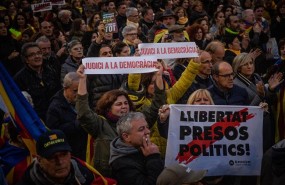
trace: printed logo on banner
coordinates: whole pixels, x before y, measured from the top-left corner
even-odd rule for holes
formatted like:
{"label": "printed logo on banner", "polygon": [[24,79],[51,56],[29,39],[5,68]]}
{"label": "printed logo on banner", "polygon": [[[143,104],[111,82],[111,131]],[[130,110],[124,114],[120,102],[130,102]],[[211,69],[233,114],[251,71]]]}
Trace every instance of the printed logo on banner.
{"label": "printed logo on banner", "polygon": [[171,105],[169,133],[168,139],[166,159],[166,166],[175,163],[182,163],[187,165],[193,169],[208,169],[208,175],[258,175],[261,167],[262,149],[262,140],[260,143],[260,138],[262,138],[262,128],[258,124],[262,123],[263,115],[262,110],[258,107],[223,106],[202,106],[180,105]]}

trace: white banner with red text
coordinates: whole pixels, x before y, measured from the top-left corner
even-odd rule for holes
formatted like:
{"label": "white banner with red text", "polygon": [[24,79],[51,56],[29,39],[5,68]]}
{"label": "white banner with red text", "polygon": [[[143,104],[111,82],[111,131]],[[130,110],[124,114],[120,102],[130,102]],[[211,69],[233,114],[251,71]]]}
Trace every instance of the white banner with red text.
{"label": "white banner with red text", "polygon": [[82,59],[82,63],[85,67],[85,74],[121,74],[140,73],[147,73],[157,71],[156,67],[157,63],[157,58],[154,56],[145,56],[143,57],[96,57],[86,58]]}
{"label": "white banner with red text", "polygon": [[154,55],[159,59],[163,59],[180,58],[185,58],[198,57],[198,48],[195,43],[196,42],[173,42],[171,43],[140,43],[138,46],[140,53],[141,56],[145,56]]}
{"label": "white banner with red text", "polygon": [[245,106],[197,105],[171,105],[170,110],[169,127],[165,165],[168,166],[172,164],[176,164],[181,163],[186,165],[193,170],[208,170],[207,176],[232,175],[260,175],[261,163],[263,151],[262,131],[263,125],[263,111],[260,107],[254,106]]}

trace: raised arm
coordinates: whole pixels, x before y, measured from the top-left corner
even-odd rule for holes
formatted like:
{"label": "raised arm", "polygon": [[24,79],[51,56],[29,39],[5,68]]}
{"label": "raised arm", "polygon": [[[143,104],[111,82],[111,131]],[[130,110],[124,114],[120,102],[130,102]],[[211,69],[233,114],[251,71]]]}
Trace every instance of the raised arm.
{"label": "raised arm", "polygon": [[87,79],[86,75],[84,73],[84,66],[82,65],[78,68],[77,73],[80,77],[78,88],[78,93],[76,102],[77,118],[80,124],[84,129],[84,130],[95,138],[100,134],[101,127],[103,127],[104,122],[104,118],[101,117],[91,110],[88,103],[88,98],[87,87],[86,83]]}
{"label": "raised arm", "polygon": [[200,61],[200,57],[193,59],[192,58],[184,72],[182,74],[178,81],[174,84],[175,85],[168,90],[167,91],[167,103],[170,104],[174,104],[184,95],[187,90],[192,84],[194,81],[199,69],[201,64]]}

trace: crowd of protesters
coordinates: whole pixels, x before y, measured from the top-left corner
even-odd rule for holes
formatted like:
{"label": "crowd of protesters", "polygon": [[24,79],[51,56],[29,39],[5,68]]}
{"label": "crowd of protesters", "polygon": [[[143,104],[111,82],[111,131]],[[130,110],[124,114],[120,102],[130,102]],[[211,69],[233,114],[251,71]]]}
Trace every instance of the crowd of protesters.
{"label": "crowd of protesters", "polygon": [[[46,169],[47,163],[53,161],[68,160],[67,164],[76,167],[76,172],[89,174],[82,181],[72,180],[78,184],[87,184],[93,180],[90,175],[77,161],[71,159],[70,155],[88,162],[103,175],[115,179],[119,185],[134,184],[150,185],[171,183],[165,181],[167,172],[163,171],[163,160],[165,156],[169,119],[169,104],[228,105],[260,106],[264,109],[263,128],[263,144],[264,156],[261,176],[236,176],[202,177],[206,174],[202,172],[191,181],[185,183],[233,185],[281,185],[285,178],[284,166],[285,112],[285,83],[284,79],[285,65],[285,0],[97,0],[65,0],[63,5],[53,5],[50,11],[33,12],[31,4],[42,3],[36,0],[2,0],[0,4],[0,61],[26,96],[36,112],[48,128],[62,130],[54,132],[69,141],[62,150],[49,149],[52,153],[48,156],[43,153],[39,153],[38,162],[33,163],[29,170],[39,169],[42,177],[24,170],[34,161],[26,159],[28,152],[11,123],[5,137],[9,143],[2,146],[0,150],[0,163],[9,185],[18,183],[22,177],[30,173],[45,184],[55,183],[68,184],[65,177],[71,173],[69,168],[66,172],[51,173],[52,169]],[[163,59],[158,61],[158,72],[138,74],[107,74],[85,75],[82,59],[86,57],[117,57],[140,56],[138,45],[142,43],[175,43],[178,42],[195,42],[199,49],[199,58],[181,58]],[[25,166],[11,179],[10,170],[17,164],[9,162],[9,151],[7,147],[15,147],[22,156],[17,162]],[[107,32],[103,15],[112,13],[116,22],[116,32]],[[87,159],[86,154],[92,144],[93,148],[91,160]],[[173,169],[185,171],[184,167],[177,167]],[[171,184],[183,183],[181,180]]]}

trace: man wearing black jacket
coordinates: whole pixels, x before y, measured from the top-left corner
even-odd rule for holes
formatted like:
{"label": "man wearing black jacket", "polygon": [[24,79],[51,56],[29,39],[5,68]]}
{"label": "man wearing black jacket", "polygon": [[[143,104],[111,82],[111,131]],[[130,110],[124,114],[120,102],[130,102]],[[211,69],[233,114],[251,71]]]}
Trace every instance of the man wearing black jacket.
{"label": "man wearing black jacket", "polygon": [[111,166],[113,175],[117,181],[119,185],[155,185],[158,177],[162,170],[164,166],[162,161],[160,157],[158,146],[151,142],[149,137],[150,131],[147,123],[143,114],[139,112],[131,112],[124,116],[118,121],[117,126],[117,130],[119,137],[115,138],[112,142],[110,147],[110,160],[109,162]]}

